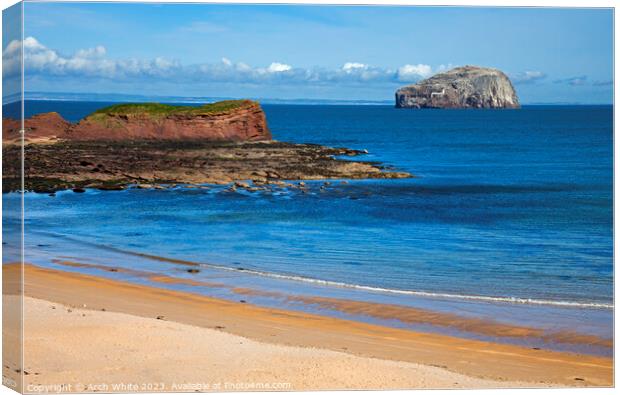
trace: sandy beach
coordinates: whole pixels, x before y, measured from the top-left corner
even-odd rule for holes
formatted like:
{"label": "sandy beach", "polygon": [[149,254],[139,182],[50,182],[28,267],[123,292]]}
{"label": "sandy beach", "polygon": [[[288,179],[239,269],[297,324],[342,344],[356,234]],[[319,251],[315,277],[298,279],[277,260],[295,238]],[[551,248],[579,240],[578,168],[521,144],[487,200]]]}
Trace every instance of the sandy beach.
{"label": "sandy beach", "polygon": [[[396,329],[296,312],[272,309],[104,279],[97,277],[58,271],[27,265],[25,269],[25,390],[29,392],[84,391],[170,391],[360,389],[535,387],[546,386],[608,386],[613,383],[612,359],[541,350]],[[4,265],[4,308],[10,315],[18,306],[18,265]],[[4,375],[17,379],[16,366],[3,366]]]}
{"label": "sandy beach", "polygon": [[515,390],[611,391],[615,388],[616,326],[615,176],[616,4],[527,6],[418,4],[219,2],[28,1],[3,8],[2,209],[3,385],[22,394],[226,393],[324,391]]}

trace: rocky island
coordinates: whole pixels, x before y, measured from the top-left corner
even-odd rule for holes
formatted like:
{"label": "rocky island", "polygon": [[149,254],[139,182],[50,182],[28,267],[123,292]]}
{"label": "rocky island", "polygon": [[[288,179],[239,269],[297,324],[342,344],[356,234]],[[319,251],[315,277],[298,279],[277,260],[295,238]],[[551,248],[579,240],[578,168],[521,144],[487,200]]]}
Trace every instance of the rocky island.
{"label": "rocky island", "polygon": [[456,67],[446,72],[437,74],[416,84],[397,89],[395,96],[397,108],[519,108],[520,104],[514,88],[508,77],[501,70],[472,66]]}
{"label": "rocky island", "polygon": [[[197,107],[156,104],[122,104],[100,109],[74,124],[65,120],[57,113],[39,114],[25,120],[25,142],[24,153],[25,189],[29,191],[52,193],[58,190],[71,189],[79,193],[86,188],[117,190],[133,186],[141,188],[160,188],[180,184],[231,184],[231,189],[243,188],[252,192],[290,186],[304,188],[304,182],[291,183],[292,180],[387,178],[400,178],[411,177],[410,173],[389,171],[379,163],[338,159],[338,156],[361,156],[365,151],[308,144],[299,144],[274,141],[267,125],[265,114],[258,103],[246,100],[220,102]],[[20,169],[21,141],[18,121],[5,119],[3,123],[3,192],[20,190]]]}

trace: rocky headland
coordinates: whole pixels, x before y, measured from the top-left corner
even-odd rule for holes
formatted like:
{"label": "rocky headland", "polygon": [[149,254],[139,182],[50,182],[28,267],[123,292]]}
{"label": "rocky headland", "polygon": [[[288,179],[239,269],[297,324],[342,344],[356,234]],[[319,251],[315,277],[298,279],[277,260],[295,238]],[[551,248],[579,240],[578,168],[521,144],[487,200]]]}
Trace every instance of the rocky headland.
{"label": "rocky headland", "polygon": [[397,108],[519,108],[520,104],[514,88],[509,78],[501,70],[472,66],[456,67],[446,72],[437,74],[416,84],[397,89],[395,96]]}
{"label": "rocky headland", "polygon": [[[184,139],[218,141],[247,141],[270,140],[272,136],[267,126],[265,115],[258,103],[248,100],[229,100],[196,107],[188,106],[177,106],[155,103],[131,104],[120,104],[99,109],[75,124],[66,121],[56,112],[38,114],[25,120],[26,137],[31,140],[39,138],[52,138],[74,140],[134,140],[145,139],[168,140],[180,140]],[[3,121],[4,140],[19,138],[19,122],[8,119]]]}
{"label": "rocky headland", "polygon": [[[66,121],[57,113],[40,114],[25,120],[25,190],[46,193],[69,189],[80,192],[87,188],[118,190],[130,187],[147,188],[163,188],[180,184],[230,184],[231,191],[240,188],[253,192],[281,187],[305,188],[304,180],[387,178],[402,178],[411,177],[410,173],[391,171],[376,162],[343,160],[337,157],[364,155],[365,151],[308,144],[297,144],[273,141],[263,112],[258,103],[244,100],[221,102],[200,107],[172,106],[153,104],[125,104],[105,108],[92,113],[76,124]],[[5,119],[3,145],[3,192],[20,190],[20,146],[19,122]]]}

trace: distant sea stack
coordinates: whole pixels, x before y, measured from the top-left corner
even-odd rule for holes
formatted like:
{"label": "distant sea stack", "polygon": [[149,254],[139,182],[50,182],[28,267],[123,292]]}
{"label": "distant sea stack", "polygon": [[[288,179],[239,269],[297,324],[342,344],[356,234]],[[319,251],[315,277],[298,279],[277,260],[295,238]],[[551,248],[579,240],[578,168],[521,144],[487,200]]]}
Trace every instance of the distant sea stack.
{"label": "distant sea stack", "polygon": [[[272,136],[268,128],[264,112],[258,103],[248,100],[229,100],[197,106],[177,106],[155,103],[121,104],[103,108],[89,115],[76,124],[65,121],[58,113],[39,114],[25,120],[26,138],[54,138],[73,140],[128,140],[147,139],[172,140],[251,141],[271,140]],[[5,139],[19,137],[19,122],[4,119],[3,126]]]}
{"label": "distant sea stack", "polygon": [[520,108],[519,101],[511,81],[504,73],[496,69],[472,66],[456,67],[444,73],[437,74],[416,84],[404,87],[397,90],[395,95],[397,108]]}

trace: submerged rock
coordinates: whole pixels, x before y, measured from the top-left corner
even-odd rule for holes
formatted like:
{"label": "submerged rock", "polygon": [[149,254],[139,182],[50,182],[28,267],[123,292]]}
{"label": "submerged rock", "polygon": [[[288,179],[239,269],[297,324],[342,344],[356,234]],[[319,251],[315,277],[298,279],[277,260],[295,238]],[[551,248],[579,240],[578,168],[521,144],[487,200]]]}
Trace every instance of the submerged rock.
{"label": "submerged rock", "polygon": [[437,74],[416,84],[397,89],[395,96],[397,108],[519,108],[520,104],[514,88],[508,77],[501,70],[472,66],[456,67],[444,73]]}

